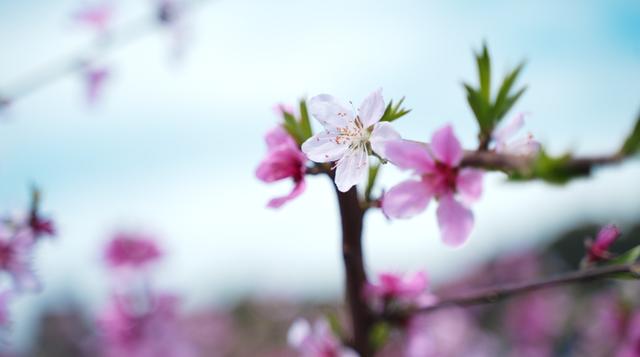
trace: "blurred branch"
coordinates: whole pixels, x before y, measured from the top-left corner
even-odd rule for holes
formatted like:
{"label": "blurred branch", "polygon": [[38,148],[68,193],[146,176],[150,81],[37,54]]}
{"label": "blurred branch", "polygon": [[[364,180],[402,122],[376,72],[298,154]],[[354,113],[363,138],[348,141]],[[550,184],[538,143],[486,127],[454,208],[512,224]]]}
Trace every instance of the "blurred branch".
{"label": "blurred branch", "polygon": [[402,321],[414,314],[426,313],[445,308],[452,307],[465,307],[493,303],[515,295],[547,288],[571,284],[588,282],[612,278],[620,278],[621,275],[630,275],[635,278],[640,278],[640,263],[637,262],[632,264],[612,265],[577,271],[567,273],[553,277],[531,282],[524,282],[493,287],[485,289],[462,296],[458,297],[443,298],[433,305],[406,311],[399,313],[385,313],[381,318],[392,321]]}
{"label": "blurred branch", "polygon": [[[67,75],[83,70],[92,61],[103,56],[108,52],[113,51],[141,38],[155,30],[163,27],[172,19],[167,17],[166,11],[160,8],[150,16],[146,16],[132,21],[115,30],[111,31],[100,37],[96,41],[84,48],[60,59],[47,61],[43,66],[7,85],[0,86],[0,109],[9,105],[37,90],[46,86]],[[212,0],[189,0],[181,10],[181,16],[188,12],[194,11],[198,6]]]}
{"label": "blurred branch", "polygon": [[[525,172],[531,170],[536,160],[536,156],[522,156],[507,154],[503,154],[490,151],[465,151],[461,166],[472,167],[509,172]],[[563,165],[571,171],[588,173],[593,167],[619,163],[624,157],[618,154],[607,156],[599,156],[589,157],[571,158]]]}

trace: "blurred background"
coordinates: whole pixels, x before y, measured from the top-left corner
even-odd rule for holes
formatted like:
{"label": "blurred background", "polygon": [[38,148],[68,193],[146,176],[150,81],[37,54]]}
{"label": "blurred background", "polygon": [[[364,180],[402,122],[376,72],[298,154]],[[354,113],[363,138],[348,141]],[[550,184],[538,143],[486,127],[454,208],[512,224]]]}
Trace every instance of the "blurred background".
{"label": "blurred background", "polygon": [[[528,112],[527,129],[553,153],[603,154],[615,151],[632,127],[640,106],[640,4],[636,1],[482,1],[273,1],[211,0],[186,15],[180,31],[183,48],[176,54],[175,35],[164,29],[154,30],[99,56],[99,64],[110,69],[96,103],[87,104],[85,78],[79,73],[68,74],[15,101],[0,117],[0,208],[7,214],[28,206],[28,185],[35,182],[44,192],[43,209],[55,219],[60,234],[37,249],[33,264],[45,288],[40,294],[25,296],[11,306],[13,324],[8,339],[17,350],[26,350],[33,344],[43,311],[74,305],[88,311],[98,310],[109,297],[109,285],[101,255],[107,241],[118,229],[143,231],[156,236],[167,256],[158,269],[156,285],[181,295],[185,309],[197,310],[208,305],[224,309],[244,299],[330,302],[340,300],[343,282],[337,209],[329,179],[311,176],[306,193],[277,211],[265,207],[269,198],[288,192],[290,182],[268,186],[255,179],[255,169],[265,152],[264,133],[281,119],[272,111],[275,103],[294,103],[301,98],[325,92],[358,103],[371,91],[381,86],[386,100],[404,97],[412,113],[395,123],[399,132],[409,139],[425,140],[443,123],[451,122],[465,147],[475,147],[477,128],[460,83],[476,79],[472,51],[488,42],[497,76],[524,60],[528,62],[520,80],[530,88],[511,113]],[[467,244],[454,250],[440,242],[433,207],[413,220],[388,222],[379,211],[366,217],[365,248],[369,272],[426,269],[436,286],[463,275],[499,254],[545,245],[577,225],[615,223],[627,230],[640,220],[640,167],[637,160],[597,171],[591,178],[574,181],[562,188],[540,183],[509,184],[501,174],[486,175],[484,196],[474,207],[476,226]],[[0,0],[0,92],[96,41],[96,34],[74,20],[73,14],[87,4],[80,1]],[[150,15],[152,1],[114,1],[114,30]],[[389,187],[407,176],[393,168],[386,168],[378,188]]]}

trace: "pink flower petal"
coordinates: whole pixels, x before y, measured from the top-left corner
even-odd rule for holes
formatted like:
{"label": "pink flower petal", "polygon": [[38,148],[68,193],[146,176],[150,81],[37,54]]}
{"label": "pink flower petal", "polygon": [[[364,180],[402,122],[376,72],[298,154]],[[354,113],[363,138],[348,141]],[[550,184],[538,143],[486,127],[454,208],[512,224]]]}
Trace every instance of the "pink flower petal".
{"label": "pink flower petal", "polygon": [[614,225],[605,225],[599,232],[596,238],[596,244],[601,246],[607,248],[619,237],[620,231],[618,227]]}
{"label": "pink flower petal", "polygon": [[456,182],[456,187],[463,200],[467,203],[471,203],[476,201],[481,197],[483,188],[483,173],[481,170],[466,168],[459,171]]}
{"label": "pink flower petal", "polygon": [[295,141],[284,128],[280,124],[267,132],[265,139],[268,149],[272,150],[280,146],[298,147]]}
{"label": "pink flower petal", "polygon": [[437,210],[437,218],[441,233],[442,238],[445,243],[452,246],[458,246],[464,243],[468,237],[474,225],[474,220],[473,213],[467,208],[457,201],[450,195],[447,195],[440,198],[439,206]]}
{"label": "pink flower petal", "polygon": [[386,158],[401,169],[412,169],[419,174],[435,172],[435,163],[424,145],[418,143],[401,140],[387,142],[385,149]]}
{"label": "pink flower petal", "polygon": [[429,186],[422,181],[409,180],[401,183],[391,188],[384,196],[382,202],[382,209],[385,215],[392,218],[409,218],[425,210],[433,195]]}
{"label": "pink flower petal", "polygon": [[95,104],[99,98],[103,91],[105,84],[109,78],[111,74],[110,70],[105,67],[89,67],[85,72],[86,93],[88,104]]}
{"label": "pink flower petal", "polygon": [[374,152],[383,158],[387,158],[386,151],[386,144],[392,141],[400,140],[401,138],[399,134],[395,130],[390,123],[386,122],[380,122],[375,125],[369,140],[372,148]]}
{"label": "pink flower petal", "polygon": [[495,130],[492,136],[498,146],[501,144],[506,144],[519,130],[523,128],[525,123],[524,118],[524,113],[519,113],[506,124],[502,126]]}
{"label": "pink flower petal", "polygon": [[435,159],[450,166],[458,166],[463,156],[462,148],[452,129],[451,125],[447,125],[435,132],[432,138],[431,149]]}
{"label": "pink flower petal", "polygon": [[385,109],[385,105],[384,100],[382,96],[382,89],[380,88],[369,95],[362,103],[359,108],[358,115],[365,129],[373,125],[379,121],[384,113]]}
{"label": "pink flower petal", "polygon": [[350,141],[345,139],[341,141],[336,139],[340,134],[331,129],[332,130],[327,130],[317,133],[303,143],[301,147],[302,150],[309,159],[316,162],[329,162],[336,161],[343,157],[349,147]]}
{"label": "pink flower petal", "polygon": [[288,195],[271,199],[267,205],[270,208],[279,208],[286,203],[298,197],[304,192],[306,188],[306,184],[304,180],[299,180],[301,181],[296,182],[292,191]]}
{"label": "pink flower petal", "polygon": [[354,121],[355,117],[351,107],[330,95],[326,94],[322,94],[311,98],[308,103],[309,105],[309,112],[327,129],[339,127],[347,127]]}
{"label": "pink flower petal", "polygon": [[335,183],[339,191],[346,192],[356,185],[362,182],[365,178],[368,172],[369,162],[367,151],[363,148],[349,149],[344,156],[336,163]]}

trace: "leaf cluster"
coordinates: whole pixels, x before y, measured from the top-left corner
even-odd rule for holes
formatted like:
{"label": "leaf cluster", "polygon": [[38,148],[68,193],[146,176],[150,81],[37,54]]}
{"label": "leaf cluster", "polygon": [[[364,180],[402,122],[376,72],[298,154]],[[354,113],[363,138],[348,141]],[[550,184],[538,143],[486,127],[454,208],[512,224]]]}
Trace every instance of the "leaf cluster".
{"label": "leaf cluster", "polygon": [[526,85],[516,90],[515,83],[524,66],[524,62],[515,67],[513,70],[509,71],[502,81],[495,96],[492,96],[491,83],[491,61],[487,45],[483,44],[482,50],[478,53],[474,54],[478,71],[479,83],[477,88],[467,83],[463,83],[467,97],[468,103],[475,117],[480,129],[480,137],[481,141],[487,144],[495,127],[504,117],[526,90]]}

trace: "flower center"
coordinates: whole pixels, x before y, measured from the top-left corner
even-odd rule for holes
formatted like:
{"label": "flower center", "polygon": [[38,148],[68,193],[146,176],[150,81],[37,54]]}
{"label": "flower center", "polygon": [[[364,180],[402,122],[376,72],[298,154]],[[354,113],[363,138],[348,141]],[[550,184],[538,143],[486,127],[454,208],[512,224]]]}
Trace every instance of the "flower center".
{"label": "flower center", "polygon": [[371,132],[368,128],[364,128],[358,115],[353,122],[349,125],[345,127],[337,127],[338,134],[335,139],[336,144],[340,144],[347,143],[351,149],[355,149],[364,145],[370,140]]}

